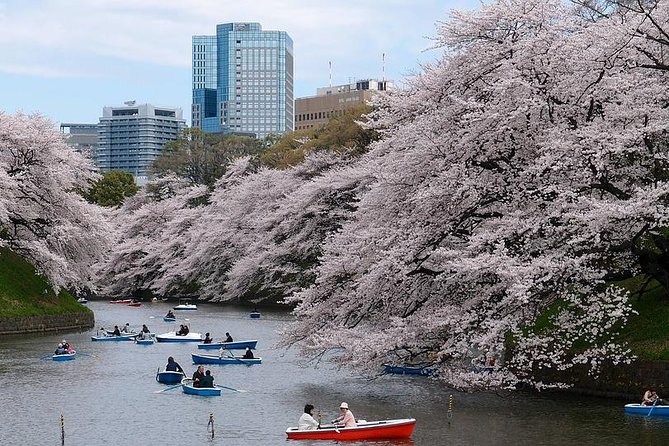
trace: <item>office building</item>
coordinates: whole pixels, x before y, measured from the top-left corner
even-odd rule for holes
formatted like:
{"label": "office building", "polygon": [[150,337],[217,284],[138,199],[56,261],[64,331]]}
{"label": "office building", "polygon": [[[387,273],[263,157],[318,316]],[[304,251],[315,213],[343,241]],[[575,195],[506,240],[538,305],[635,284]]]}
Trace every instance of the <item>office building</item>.
{"label": "office building", "polygon": [[162,152],[166,143],[176,140],[179,134],[186,126],[182,116],[182,109],[176,108],[156,107],[150,104],[135,105],[135,101],[128,101],[124,106],[103,108],[103,115],[99,120],[99,144],[95,156],[95,163],[101,171],[120,170],[131,173],[138,184],[143,185],[148,179],[148,171],[151,164]]}
{"label": "office building", "polygon": [[228,23],[216,25],[216,36],[200,35],[192,37],[192,126],[208,133],[226,133],[251,134],[261,138],[271,134],[282,134],[293,130],[294,120],[293,87],[293,41],[285,31],[263,31],[259,23]]}
{"label": "office building", "polygon": [[76,151],[81,153],[88,158],[93,160],[98,143],[98,124],[76,123],[60,123],[60,132],[65,135],[65,142]]}
{"label": "office building", "polygon": [[392,81],[366,79],[349,84],[318,88],[316,96],[297,98],[295,102],[295,130],[323,127],[331,117],[340,114],[345,110],[353,106],[367,103],[375,94],[392,88]]}

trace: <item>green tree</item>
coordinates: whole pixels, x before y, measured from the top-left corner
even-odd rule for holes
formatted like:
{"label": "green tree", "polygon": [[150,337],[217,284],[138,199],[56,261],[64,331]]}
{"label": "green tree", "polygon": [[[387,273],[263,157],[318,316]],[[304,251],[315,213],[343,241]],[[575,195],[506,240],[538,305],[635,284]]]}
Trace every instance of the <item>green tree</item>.
{"label": "green tree", "polygon": [[135,183],[133,176],[129,173],[116,170],[105,172],[101,178],[92,184],[91,188],[84,192],[84,197],[88,202],[108,207],[120,206],[127,198],[136,194],[138,187]]}
{"label": "green tree", "polygon": [[342,114],[332,117],[322,128],[301,130],[289,133],[284,136],[260,156],[261,163],[269,167],[283,169],[296,165],[302,162],[309,153],[320,150],[328,150],[338,153],[343,153],[357,156],[367,151],[369,144],[378,138],[378,134],[373,130],[363,128],[357,123],[366,120],[365,115],[371,111],[372,107],[365,105],[361,105],[345,109]]}
{"label": "green tree", "polygon": [[211,187],[225,172],[231,161],[237,158],[248,155],[258,155],[263,149],[263,141],[253,138],[243,136],[207,134],[196,128],[191,128],[183,131],[177,140],[166,144],[162,154],[154,162],[151,167],[151,172],[158,176],[173,173],[182,178],[186,178],[193,184],[202,184]]}

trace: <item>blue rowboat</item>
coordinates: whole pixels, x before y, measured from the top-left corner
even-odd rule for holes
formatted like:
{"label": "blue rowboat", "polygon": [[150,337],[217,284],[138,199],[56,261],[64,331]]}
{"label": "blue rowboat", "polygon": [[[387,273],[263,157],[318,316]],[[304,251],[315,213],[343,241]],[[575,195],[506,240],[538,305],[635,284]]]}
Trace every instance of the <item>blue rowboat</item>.
{"label": "blue rowboat", "polygon": [[172,331],[170,332],[158,335],[156,337],[157,342],[202,342],[202,334],[198,333],[191,332],[186,335],[176,335],[176,332]]}
{"label": "blue rowboat", "polygon": [[255,349],[258,341],[256,340],[243,340],[245,341],[226,342],[218,343],[202,344],[198,344],[198,349],[219,349],[223,348],[228,350],[243,349],[249,348],[251,349]]}
{"label": "blue rowboat", "polygon": [[61,354],[55,355],[57,354],[52,355],[52,360],[55,361],[65,361],[77,359],[75,358],[76,352],[65,354]]}
{"label": "blue rowboat", "polygon": [[218,387],[192,387],[192,379],[184,379],[181,381],[183,393],[192,395],[207,396],[221,396],[221,389]]}
{"label": "blue rowboat", "polygon": [[175,322],[176,320],[176,318],[164,317],[163,316],[163,320],[166,322]]}
{"label": "blue rowboat", "polygon": [[388,374],[418,375],[423,376],[427,376],[431,375],[435,371],[425,366],[395,366],[384,364],[384,372]]}
{"label": "blue rowboat", "polygon": [[172,371],[160,371],[160,368],[159,368],[156,375],[156,379],[159,383],[170,384],[177,384],[181,382],[185,377],[182,372]]}
{"label": "blue rowboat", "polygon": [[119,336],[91,336],[91,340],[94,341],[129,341],[134,340],[134,338],[139,334],[135,333],[130,333],[132,334],[126,334]]}
{"label": "blue rowboat", "polygon": [[626,414],[630,414],[648,416],[648,415],[669,417],[669,405],[656,405],[626,404],[624,407],[624,411]]}
{"label": "blue rowboat", "polygon": [[156,342],[154,338],[153,337],[149,337],[145,339],[141,339],[137,338],[135,340],[137,344],[142,345],[152,345]]}
{"label": "blue rowboat", "polygon": [[262,358],[244,359],[243,357],[239,356],[228,357],[226,356],[221,357],[218,355],[198,354],[194,353],[191,355],[194,364],[221,364],[225,365],[240,364],[247,365],[262,364]]}
{"label": "blue rowboat", "polygon": [[262,316],[261,315],[259,311],[252,311],[250,314],[250,318],[257,319],[258,319]]}

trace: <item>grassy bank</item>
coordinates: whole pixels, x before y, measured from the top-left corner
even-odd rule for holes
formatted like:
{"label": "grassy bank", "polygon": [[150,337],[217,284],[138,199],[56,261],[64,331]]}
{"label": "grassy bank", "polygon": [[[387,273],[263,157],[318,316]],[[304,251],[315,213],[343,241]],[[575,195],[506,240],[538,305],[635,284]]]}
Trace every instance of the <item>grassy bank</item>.
{"label": "grassy bank", "polygon": [[32,265],[6,248],[0,248],[0,318],[9,317],[16,317],[91,312],[88,308],[78,303],[76,299],[65,290],[61,290],[56,296],[51,286],[43,277],[38,275]]}

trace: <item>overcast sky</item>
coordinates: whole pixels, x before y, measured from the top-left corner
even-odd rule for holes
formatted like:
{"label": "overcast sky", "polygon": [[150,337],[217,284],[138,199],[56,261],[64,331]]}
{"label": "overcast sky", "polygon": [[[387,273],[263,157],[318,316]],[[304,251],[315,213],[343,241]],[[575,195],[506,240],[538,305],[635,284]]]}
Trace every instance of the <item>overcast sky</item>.
{"label": "overcast sky", "polygon": [[382,74],[382,54],[385,53],[385,77],[399,82],[418,70],[420,63],[436,59],[441,54],[439,50],[430,50],[436,22],[447,20],[451,9],[477,8],[478,0],[235,0],[0,0],[0,110],[11,113],[21,110],[27,113],[40,112],[56,122],[97,122],[104,105],[119,105],[128,100],[182,108],[190,126],[191,82],[191,35],[214,35],[216,23],[248,21],[261,23],[264,30],[287,31],[294,41],[295,67],[295,97],[314,95],[317,88],[329,84],[328,61],[333,63],[333,85],[364,78],[380,78]]}

